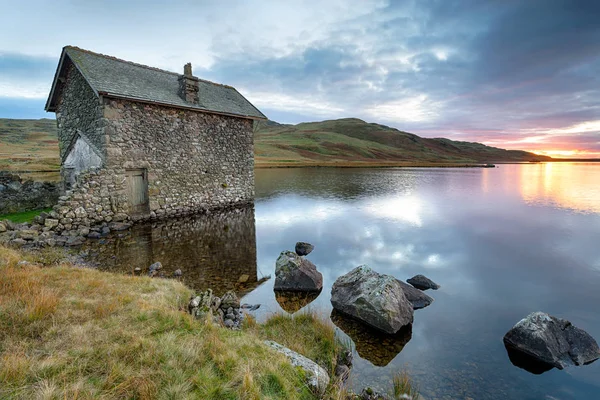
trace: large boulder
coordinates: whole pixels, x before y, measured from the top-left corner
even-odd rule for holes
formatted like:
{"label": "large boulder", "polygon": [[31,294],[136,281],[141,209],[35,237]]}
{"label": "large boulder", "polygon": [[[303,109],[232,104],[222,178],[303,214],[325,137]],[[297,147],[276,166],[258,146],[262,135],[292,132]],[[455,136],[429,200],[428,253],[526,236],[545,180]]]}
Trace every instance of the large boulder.
{"label": "large boulder", "polygon": [[333,285],[331,292],[331,302],[334,308],[342,313],[347,315],[388,334],[393,334],[397,332],[403,327],[413,322],[413,306],[407,299],[398,280],[392,276],[380,274],[363,264],[337,279]]}
{"label": "large boulder", "polygon": [[274,290],[291,291],[316,292],[321,291],[322,287],[322,274],[318,272],[314,264],[291,251],[283,251],[278,258],[276,262],[275,278]]}
{"label": "large boulder", "polygon": [[286,356],[290,363],[295,367],[301,368],[305,373],[308,385],[313,391],[321,396],[324,394],[326,389],[330,382],[330,378],[327,372],[323,368],[313,361],[298,353],[273,341],[265,341],[266,344],[280,353]]}
{"label": "large boulder", "polygon": [[431,289],[436,290],[440,288],[440,285],[439,285],[423,275],[418,274],[420,275],[415,275],[414,277],[407,279],[407,282],[413,286],[418,289],[423,290]]}
{"label": "large boulder", "polygon": [[305,256],[312,252],[314,250],[314,246],[312,244],[305,242],[297,242],[295,246],[295,253],[301,256]]}
{"label": "large boulder", "polygon": [[426,294],[422,291],[402,281],[398,280],[408,301],[412,304],[414,310],[421,309],[426,307],[430,305],[434,300],[434,299]]}
{"label": "large boulder", "polygon": [[538,361],[560,369],[570,365],[582,365],[591,363],[600,357],[600,349],[594,339],[586,332],[574,326],[568,321],[554,317],[542,312],[534,312],[517,323],[503,338],[507,349],[520,352]]}

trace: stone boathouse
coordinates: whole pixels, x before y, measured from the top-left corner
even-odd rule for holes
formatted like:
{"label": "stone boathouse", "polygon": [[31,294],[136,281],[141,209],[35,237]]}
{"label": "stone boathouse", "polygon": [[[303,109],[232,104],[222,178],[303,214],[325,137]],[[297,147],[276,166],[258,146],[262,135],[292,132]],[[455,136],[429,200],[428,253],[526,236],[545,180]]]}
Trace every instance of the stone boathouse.
{"label": "stone boathouse", "polygon": [[210,209],[252,202],[254,195],[253,121],[267,118],[234,88],[200,79],[192,75],[192,64],[185,65],[183,75],[68,46],[63,49],[45,110],[56,114],[64,191],[53,213],[57,231],[75,230],[110,222],[184,215]]}

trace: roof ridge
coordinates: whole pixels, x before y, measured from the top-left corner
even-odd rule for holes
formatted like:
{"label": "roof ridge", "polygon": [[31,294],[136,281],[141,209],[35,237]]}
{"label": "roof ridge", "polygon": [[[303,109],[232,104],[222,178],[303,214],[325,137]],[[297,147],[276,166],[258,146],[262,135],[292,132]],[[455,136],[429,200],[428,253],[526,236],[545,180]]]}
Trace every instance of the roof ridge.
{"label": "roof ridge", "polygon": [[[71,49],[93,55],[101,57],[115,61],[120,62],[134,66],[144,68],[155,71],[169,74],[177,76],[181,76],[184,74],[178,74],[178,73],[150,66],[125,60],[112,56],[100,53],[95,52],[77,47],[77,46],[68,45],[63,48],[66,49]],[[234,89],[232,86],[215,82],[200,78],[198,80],[206,83],[224,87]]]}

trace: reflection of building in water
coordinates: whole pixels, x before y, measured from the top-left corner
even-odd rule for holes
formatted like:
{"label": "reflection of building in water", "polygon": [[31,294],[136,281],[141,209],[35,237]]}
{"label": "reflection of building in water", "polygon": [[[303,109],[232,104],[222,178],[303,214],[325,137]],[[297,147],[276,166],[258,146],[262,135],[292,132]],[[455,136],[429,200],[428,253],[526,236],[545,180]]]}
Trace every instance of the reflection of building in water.
{"label": "reflection of building in water", "polygon": [[302,292],[280,291],[274,291],[276,300],[282,309],[287,312],[291,314],[295,313],[315,300],[319,296],[321,292]]}
{"label": "reflection of building in water", "polygon": [[171,276],[175,270],[181,269],[183,273],[183,281],[193,289],[200,290],[211,288],[218,296],[231,288],[239,294],[248,293],[259,284],[257,273],[255,224],[253,207],[247,207],[179,219],[136,225],[128,235],[116,233],[90,247],[90,258],[99,264],[101,269],[131,273],[139,266],[145,274],[149,265],[158,261],[163,265],[162,273],[166,276]]}
{"label": "reflection of building in water", "polygon": [[560,162],[550,163],[522,166],[520,180],[520,191],[523,198],[527,203],[547,204],[554,205],[558,207],[567,208],[583,212],[600,212],[600,187],[598,183],[600,179],[600,163],[564,163]]}
{"label": "reflection of building in water", "polygon": [[412,325],[405,326],[400,331],[393,335],[383,333],[343,315],[334,309],[330,317],[333,323],[349,336],[355,346],[356,350],[360,357],[372,363],[373,365],[383,367],[390,363],[403,349],[412,337]]}

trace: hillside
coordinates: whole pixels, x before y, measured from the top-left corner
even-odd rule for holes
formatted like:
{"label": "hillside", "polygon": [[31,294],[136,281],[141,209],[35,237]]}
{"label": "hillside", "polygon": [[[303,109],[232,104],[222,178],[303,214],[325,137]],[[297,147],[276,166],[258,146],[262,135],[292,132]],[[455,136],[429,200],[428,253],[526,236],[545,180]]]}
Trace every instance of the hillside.
{"label": "hillside", "polygon": [[56,121],[52,119],[26,120],[22,119],[0,119],[0,170],[23,171],[58,170],[60,163],[58,149],[58,143],[56,131]]}
{"label": "hillside", "polygon": [[[257,166],[284,166],[321,165],[330,166],[447,165],[478,163],[536,161],[550,160],[550,158],[522,151],[506,150],[491,147],[476,143],[454,141],[447,139],[428,139],[389,127],[353,118],[286,125],[270,121],[255,123],[255,158]],[[56,121],[51,119],[29,120],[0,119],[0,170],[23,171],[46,171],[59,169],[58,146],[56,135]]]}
{"label": "hillside", "polygon": [[507,150],[491,147],[478,143],[454,141],[442,138],[429,139],[382,125],[351,118],[289,125],[278,124],[271,121],[258,123],[255,127],[255,157],[258,165],[275,163],[283,165],[300,163],[317,164],[340,163],[391,164],[395,165],[434,164],[513,162],[550,160],[550,158],[523,151]]}

